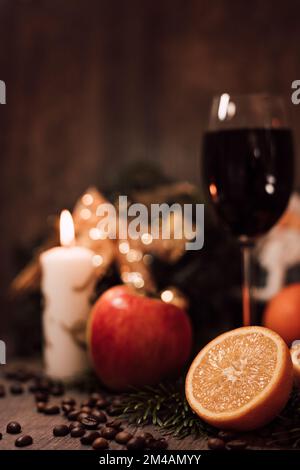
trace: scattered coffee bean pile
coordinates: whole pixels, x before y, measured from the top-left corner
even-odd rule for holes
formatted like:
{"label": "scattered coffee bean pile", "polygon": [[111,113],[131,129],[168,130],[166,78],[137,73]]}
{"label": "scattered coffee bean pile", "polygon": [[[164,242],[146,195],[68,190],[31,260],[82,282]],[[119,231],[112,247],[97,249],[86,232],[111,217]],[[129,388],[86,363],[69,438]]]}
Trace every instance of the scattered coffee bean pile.
{"label": "scattered coffee bean pile", "polygon": [[[15,421],[12,421],[7,424],[6,428],[6,432],[9,434],[19,434],[22,432],[22,428],[20,423]],[[15,444],[16,447],[24,447],[32,444],[33,440],[31,436],[29,435],[21,435],[16,439]],[[2,433],[0,433],[0,439],[2,439]]]}
{"label": "scattered coffee bean pile", "polygon": [[[21,370],[10,372],[5,374],[7,379],[12,381],[13,383],[10,385],[9,390],[12,395],[20,395],[24,393],[24,388],[21,382],[26,382],[34,376],[32,374]],[[33,438],[29,435],[24,434],[18,437],[15,442],[15,447],[23,447],[31,445],[33,442]],[[15,421],[12,421],[7,424],[6,429],[7,434],[20,434],[22,431],[22,427],[20,423]],[[6,395],[6,390],[4,385],[0,383],[0,398],[4,398]],[[3,437],[3,434],[0,432],[0,441]]]}
{"label": "scattered coffee bean pile", "polygon": [[[93,392],[81,403],[77,403],[74,397],[65,395],[65,388],[62,382],[49,379],[42,374],[34,373],[24,370],[5,372],[5,377],[12,382],[9,388],[9,392],[14,395],[21,395],[27,391],[33,394],[37,413],[41,413],[45,415],[62,415],[66,420],[66,424],[57,424],[52,430],[52,436],[57,437],[78,438],[83,446],[90,446],[96,450],[109,449],[112,441],[120,445],[120,449],[137,450],[163,450],[168,448],[168,441],[164,438],[155,439],[150,432],[137,432],[133,434],[132,430],[126,429],[126,424],[117,418],[120,398],[108,399],[103,393]],[[210,450],[242,450],[248,447],[248,442],[235,433],[227,431],[219,431],[216,437],[208,438],[207,445]],[[24,447],[33,444],[33,437],[25,434],[18,437],[15,442],[15,447]],[[23,431],[20,422],[12,421],[6,425],[6,432],[10,434],[19,434]],[[6,387],[0,383],[0,398],[6,397],[7,392]],[[62,397],[60,405],[50,403],[52,397]],[[2,433],[0,433],[0,440],[3,438]]]}
{"label": "scattered coffee bean pile", "polygon": [[235,433],[228,431],[218,431],[217,437],[208,439],[207,443],[210,450],[244,450],[248,444],[246,440],[239,439],[239,436]]}
{"label": "scattered coffee bean pile", "polygon": [[[164,450],[169,446],[166,439],[162,438],[156,439],[150,432],[134,432],[126,428],[126,423],[117,418],[118,412],[119,398],[110,400],[102,394],[97,392],[90,393],[87,399],[79,403],[72,397],[66,396],[64,386],[61,382],[51,380],[43,375],[21,370],[5,373],[6,378],[13,382],[8,389],[11,394],[20,395],[27,391],[33,394],[37,413],[41,413],[45,415],[62,415],[66,420],[66,424],[58,424],[53,427],[51,435],[55,437],[78,438],[83,446],[90,446],[96,450],[109,449],[112,441],[120,445],[120,449],[137,450]],[[15,442],[15,447],[23,447],[31,445],[34,441],[31,436],[25,434],[18,437]],[[7,424],[6,432],[12,434],[18,434],[22,432],[22,427],[20,423],[14,421]],[[0,398],[5,397],[7,392],[4,385],[0,383]],[[50,403],[52,397],[62,397],[60,405]],[[29,385],[25,386],[28,381]]]}

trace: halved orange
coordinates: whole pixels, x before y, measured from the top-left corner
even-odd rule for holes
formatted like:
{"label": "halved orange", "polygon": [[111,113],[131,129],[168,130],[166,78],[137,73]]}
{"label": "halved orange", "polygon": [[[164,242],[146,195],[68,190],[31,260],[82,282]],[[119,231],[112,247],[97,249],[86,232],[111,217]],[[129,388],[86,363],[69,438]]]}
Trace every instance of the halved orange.
{"label": "halved orange", "polygon": [[274,418],[283,408],[288,400],[291,391],[293,380],[293,368],[289,350],[283,339],[276,333],[264,327],[253,326],[239,328],[220,335],[204,347],[198,354],[192,363],[186,378],[185,390],[187,399],[192,409],[204,420],[214,426],[225,429],[240,430],[251,430],[263,426]]}
{"label": "halved orange", "polygon": [[300,386],[300,341],[298,340],[293,343],[290,352],[291,350],[291,356],[293,365],[294,373],[294,378],[296,385]]}

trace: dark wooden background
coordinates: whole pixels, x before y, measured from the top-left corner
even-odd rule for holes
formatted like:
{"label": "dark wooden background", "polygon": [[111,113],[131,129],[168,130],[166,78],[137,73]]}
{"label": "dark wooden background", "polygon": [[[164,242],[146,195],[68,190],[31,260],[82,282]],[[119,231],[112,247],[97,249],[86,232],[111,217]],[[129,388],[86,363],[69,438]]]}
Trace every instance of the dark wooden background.
{"label": "dark wooden background", "polygon": [[159,163],[169,176],[199,182],[199,153],[201,136],[206,124],[210,100],[213,94],[224,91],[235,92],[267,91],[283,93],[287,97],[297,145],[299,149],[300,109],[290,103],[291,82],[300,77],[300,51],[299,2],[295,0],[254,0],[247,2],[235,0],[0,0],[0,78],[7,84],[7,104],[0,107],[1,173],[0,177],[1,263],[1,304],[0,338],[7,338],[7,326],[13,317],[6,295],[8,284],[19,268],[16,258],[18,251],[30,246],[47,227],[47,216],[73,204],[80,193],[93,182],[100,187],[108,186],[124,165],[137,160]]}

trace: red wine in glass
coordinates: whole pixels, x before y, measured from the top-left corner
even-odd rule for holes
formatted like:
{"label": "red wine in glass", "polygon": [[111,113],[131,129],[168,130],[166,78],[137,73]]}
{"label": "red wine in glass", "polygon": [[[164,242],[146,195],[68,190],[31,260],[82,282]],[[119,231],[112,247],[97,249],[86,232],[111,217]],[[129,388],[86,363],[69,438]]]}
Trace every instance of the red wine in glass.
{"label": "red wine in glass", "polygon": [[286,123],[283,103],[280,98],[263,95],[249,95],[234,97],[224,94],[214,100],[209,130],[205,133],[203,141],[202,176],[210,198],[220,218],[239,240],[242,248],[244,265],[243,308],[244,325],[249,325],[251,321],[250,282],[250,248],[257,237],[267,232],[278,220],[286,208],[293,187],[293,145],[292,134]]}
{"label": "red wine in glass", "polygon": [[229,226],[236,237],[256,237],[266,232],[274,225],[285,209],[291,192],[293,177],[293,148],[291,131],[287,129],[280,129],[247,128],[207,132],[204,137],[204,153],[203,170],[204,178],[208,185],[208,189],[217,211],[220,216]]}

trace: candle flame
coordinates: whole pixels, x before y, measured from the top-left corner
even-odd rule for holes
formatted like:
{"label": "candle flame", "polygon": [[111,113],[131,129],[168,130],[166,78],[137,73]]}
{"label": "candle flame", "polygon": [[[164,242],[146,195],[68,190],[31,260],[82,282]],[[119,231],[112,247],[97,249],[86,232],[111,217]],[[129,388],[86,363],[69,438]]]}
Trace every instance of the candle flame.
{"label": "candle flame", "polygon": [[228,111],[228,107],[230,99],[230,98],[229,94],[225,93],[223,93],[220,98],[218,110],[218,116],[219,120],[223,121],[226,119]]}
{"label": "candle flame", "polygon": [[60,219],[60,239],[61,245],[66,247],[71,246],[74,242],[75,238],[74,227],[73,219],[71,214],[68,210],[64,210],[61,212]]}

